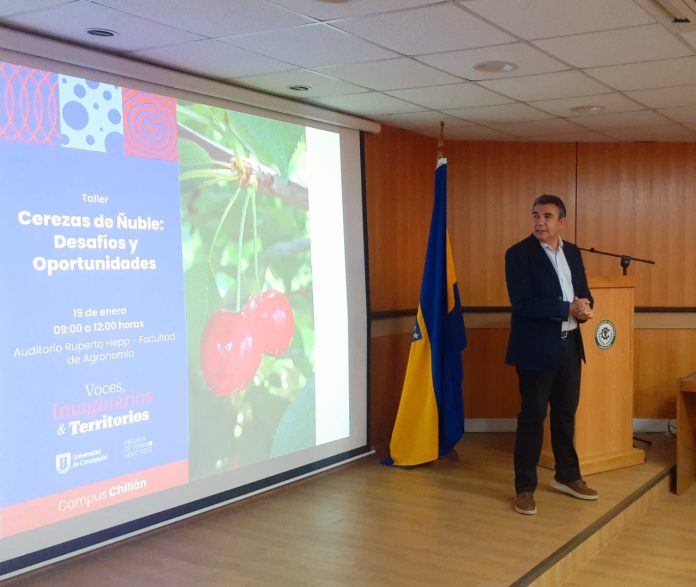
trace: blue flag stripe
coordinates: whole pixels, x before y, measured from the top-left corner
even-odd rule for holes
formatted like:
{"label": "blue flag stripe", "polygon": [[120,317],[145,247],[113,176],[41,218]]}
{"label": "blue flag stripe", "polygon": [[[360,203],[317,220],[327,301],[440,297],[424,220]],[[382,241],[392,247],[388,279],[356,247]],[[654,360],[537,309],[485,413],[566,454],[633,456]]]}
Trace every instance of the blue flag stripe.
{"label": "blue flag stripe", "polygon": [[417,317],[401,399],[390,446],[393,463],[399,465],[413,465],[428,462],[449,453],[462,436],[464,429],[463,401],[461,387],[462,373],[461,351],[466,347],[466,337],[450,244],[446,226],[447,166],[444,159],[439,163],[435,176],[435,194]]}
{"label": "blue flag stripe", "polygon": [[[463,373],[460,353],[467,346],[458,288],[454,276],[448,276],[447,189],[447,162],[438,165],[435,177],[435,199],[426,256],[426,260],[420,295],[420,303],[425,323],[429,333],[432,357],[432,377],[438,409],[439,425],[439,455],[448,454],[461,437],[464,430],[463,401],[461,390],[461,381]],[[448,286],[453,281],[455,303],[453,309],[448,312]]]}

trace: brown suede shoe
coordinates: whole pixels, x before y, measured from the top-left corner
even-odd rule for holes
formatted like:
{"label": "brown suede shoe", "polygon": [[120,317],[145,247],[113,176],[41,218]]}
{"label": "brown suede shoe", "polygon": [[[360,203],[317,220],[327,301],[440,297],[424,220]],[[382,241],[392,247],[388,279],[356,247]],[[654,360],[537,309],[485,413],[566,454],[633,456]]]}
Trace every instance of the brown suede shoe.
{"label": "brown suede shoe", "polygon": [[528,515],[536,514],[537,510],[535,503],[533,492],[523,492],[516,495],[514,505],[515,511],[521,514]]}
{"label": "brown suede shoe", "polygon": [[598,500],[598,492],[592,488],[588,487],[585,481],[581,479],[579,479],[573,482],[567,483],[562,482],[554,478],[550,483],[551,487],[555,489],[568,494],[579,499],[588,500]]}

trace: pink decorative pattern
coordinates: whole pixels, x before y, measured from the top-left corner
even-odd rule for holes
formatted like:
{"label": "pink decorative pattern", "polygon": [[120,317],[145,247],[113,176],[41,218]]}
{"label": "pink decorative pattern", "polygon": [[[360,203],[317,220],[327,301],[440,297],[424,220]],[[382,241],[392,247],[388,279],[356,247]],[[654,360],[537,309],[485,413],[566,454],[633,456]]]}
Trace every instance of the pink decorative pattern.
{"label": "pink decorative pattern", "polygon": [[58,146],[60,142],[58,101],[57,96],[57,75],[37,69],[0,62],[0,137],[7,140]]}
{"label": "pink decorative pattern", "polygon": [[123,109],[124,151],[126,155],[169,160],[176,160],[178,156],[177,138],[176,105],[175,99],[155,94],[122,88]]}

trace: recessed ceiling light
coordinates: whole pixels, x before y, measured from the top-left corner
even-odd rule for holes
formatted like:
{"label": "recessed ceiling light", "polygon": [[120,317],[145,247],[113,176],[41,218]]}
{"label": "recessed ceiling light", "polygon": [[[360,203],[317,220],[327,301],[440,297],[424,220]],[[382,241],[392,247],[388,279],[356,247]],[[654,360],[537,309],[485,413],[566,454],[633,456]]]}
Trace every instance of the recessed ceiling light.
{"label": "recessed ceiling light", "polygon": [[318,0],[319,2],[328,3],[346,3],[352,1],[350,0]]}
{"label": "recessed ceiling light", "polygon": [[604,110],[606,107],[599,105],[582,105],[570,108],[570,111],[578,113],[596,113]]}
{"label": "recessed ceiling light", "polygon": [[508,73],[516,70],[519,67],[514,63],[503,61],[485,61],[475,65],[474,69],[481,72],[490,73]]}
{"label": "recessed ceiling light", "polygon": [[99,28],[90,28],[85,31],[90,35],[100,37],[112,37],[117,35],[118,33],[112,30]]}
{"label": "recessed ceiling light", "polygon": [[299,92],[307,92],[311,90],[311,86],[301,85],[293,85],[288,87],[291,90]]}

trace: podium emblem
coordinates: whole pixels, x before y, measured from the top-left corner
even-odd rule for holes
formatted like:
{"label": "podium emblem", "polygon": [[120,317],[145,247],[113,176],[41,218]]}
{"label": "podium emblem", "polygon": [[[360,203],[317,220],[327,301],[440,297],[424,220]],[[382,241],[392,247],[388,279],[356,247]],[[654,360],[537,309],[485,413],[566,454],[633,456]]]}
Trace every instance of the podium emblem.
{"label": "podium emblem", "polygon": [[597,325],[595,331],[595,342],[600,349],[605,350],[611,348],[615,341],[616,335],[616,330],[614,324],[609,320],[602,320]]}

